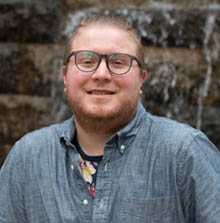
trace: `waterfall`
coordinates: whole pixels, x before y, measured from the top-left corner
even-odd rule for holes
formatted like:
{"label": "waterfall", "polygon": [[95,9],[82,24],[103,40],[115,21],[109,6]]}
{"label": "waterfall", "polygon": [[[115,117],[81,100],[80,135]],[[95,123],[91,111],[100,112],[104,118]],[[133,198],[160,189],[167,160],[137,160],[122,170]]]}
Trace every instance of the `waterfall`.
{"label": "waterfall", "polygon": [[[219,48],[219,44],[217,36],[213,32],[215,25],[216,16],[214,15],[209,15],[206,20],[206,23],[204,27],[205,37],[203,42],[204,48],[204,52],[205,58],[207,65],[207,70],[205,75],[205,79],[203,85],[200,89],[200,92],[198,100],[197,120],[196,128],[201,129],[202,125],[202,121],[203,103],[204,99],[207,97],[211,81],[212,71],[212,63],[213,59],[217,59],[218,55]],[[214,47],[210,46],[209,45],[210,39],[212,35],[213,34],[214,36]]]}

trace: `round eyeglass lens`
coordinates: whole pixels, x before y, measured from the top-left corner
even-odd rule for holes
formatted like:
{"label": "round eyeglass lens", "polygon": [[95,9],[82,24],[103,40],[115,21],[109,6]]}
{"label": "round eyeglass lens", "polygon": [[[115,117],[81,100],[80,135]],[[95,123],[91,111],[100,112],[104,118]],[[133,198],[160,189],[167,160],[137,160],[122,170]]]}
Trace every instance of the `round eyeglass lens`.
{"label": "round eyeglass lens", "polygon": [[130,57],[129,56],[125,54],[120,54],[121,53],[117,54],[114,54],[110,55],[108,59],[109,67],[109,68],[113,73],[118,74],[122,74],[128,72],[129,68],[130,70],[131,62],[132,62]]}
{"label": "round eyeglass lens", "polygon": [[99,59],[98,55],[93,52],[87,51],[89,52],[85,51],[86,52],[82,51],[84,52],[78,52],[76,56],[76,64],[79,69],[83,71],[88,72],[96,69],[99,61]]}

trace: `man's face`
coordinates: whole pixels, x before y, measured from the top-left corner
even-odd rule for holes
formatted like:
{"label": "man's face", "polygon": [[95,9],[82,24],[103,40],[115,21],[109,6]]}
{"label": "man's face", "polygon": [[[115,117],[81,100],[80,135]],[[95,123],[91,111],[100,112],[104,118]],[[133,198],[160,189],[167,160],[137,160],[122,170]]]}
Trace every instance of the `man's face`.
{"label": "man's face", "polygon": [[[97,70],[88,73],[78,70],[75,64],[74,56],[72,56],[68,64],[68,69],[63,68],[63,76],[69,103],[76,118],[96,120],[107,119],[105,120],[115,119],[129,121],[135,113],[138,99],[140,94],[140,88],[146,76],[145,70],[142,76],[140,76],[140,69],[135,61],[133,61],[132,66],[128,73],[121,75],[112,74],[107,68],[104,56]],[[136,56],[136,46],[134,40],[130,37],[128,33],[120,29],[111,26],[103,25],[95,25],[84,28],[81,28],[79,32],[73,41],[72,47],[72,51],[85,50],[93,51],[101,54],[124,53]]]}

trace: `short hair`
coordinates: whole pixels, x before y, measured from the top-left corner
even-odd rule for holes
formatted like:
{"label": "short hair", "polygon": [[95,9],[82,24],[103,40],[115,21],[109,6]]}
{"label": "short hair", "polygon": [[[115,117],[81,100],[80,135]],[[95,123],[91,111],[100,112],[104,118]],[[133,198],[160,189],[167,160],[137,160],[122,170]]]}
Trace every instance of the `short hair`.
{"label": "short hair", "polygon": [[120,16],[112,15],[93,14],[84,18],[72,33],[71,37],[67,43],[67,44],[66,48],[64,52],[64,56],[63,65],[67,65],[67,59],[71,52],[72,48],[72,43],[75,37],[78,33],[81,28],[85,28],[94,25],[110,25],[116,27],[129,33],[130,35],[134,40],[136,44],[137,50],[137,55],[136,55],[141,64],[141,68],[145,68],[144,56],[144,52],[143,47],[141,43],[141,39],[138,34],[137,30],[133,27],[131,23],[130,23],[124,18]]}

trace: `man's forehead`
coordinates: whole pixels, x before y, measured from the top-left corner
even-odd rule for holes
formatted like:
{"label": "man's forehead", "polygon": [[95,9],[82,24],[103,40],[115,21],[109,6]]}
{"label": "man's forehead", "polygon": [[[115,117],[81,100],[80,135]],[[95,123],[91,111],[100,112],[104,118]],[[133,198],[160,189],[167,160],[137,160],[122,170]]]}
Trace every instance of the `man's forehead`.
{"label": "man's forehead", "polygon": [[85,27],[81,27],[73,37],[71,42],[72,48],[72,49],[76,50],[80,50],[77,48],[80,48],[88,45],[88,41],[94,48],[96,44],[99,44],[99,41],[104,41],[106,47],[110,46],[110,44],[115,45],[116,49],[118,45],[118,47],[125,47],[134,48],[135,53],[136,52],[137,46],[135,39],[135,38],[132,33],[116,26],[104,24],[97,24],[93,25],[90,25]]}

